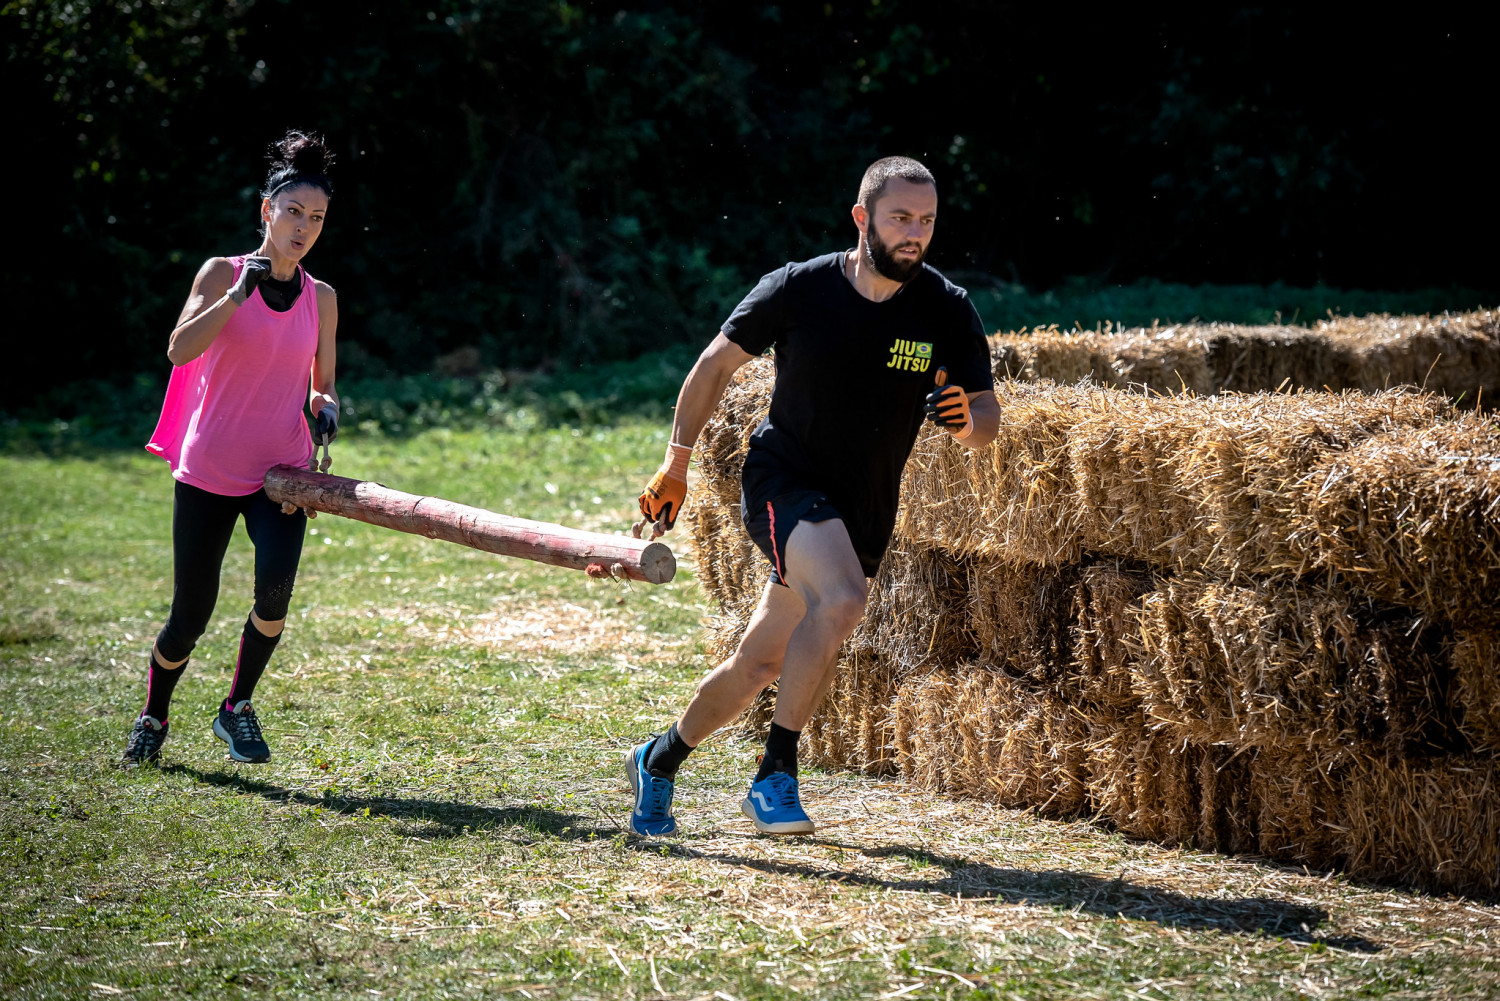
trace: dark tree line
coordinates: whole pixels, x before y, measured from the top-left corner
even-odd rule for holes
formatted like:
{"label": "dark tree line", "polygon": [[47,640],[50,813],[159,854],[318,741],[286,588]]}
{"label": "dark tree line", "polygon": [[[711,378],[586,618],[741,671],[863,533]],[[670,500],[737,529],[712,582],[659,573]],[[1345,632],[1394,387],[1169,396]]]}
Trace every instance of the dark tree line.
{"label": "dark tree line", "polygon": [[1496,196],[1483,150],[1497,96],[1485,35],[1458,15],[1201,7],[1191,15],[963,0],[718,4],[480,0],[293,5],[289,0],[22,2],[2,8],[12,172],[6,298],[36,317],[9,337],[4,386],[10,406],[68,379],[159,373],[165,336],[204,256],[252,250],[264,146],[289,126],[324,130],[341,154],[328,230],[308,266],[339,289],[349,364],[410,370],[469,344],[490,364],[562,367],[705,338],[755,277],[782,262],[850,244],[847,211],[862,167],[874,156],[897,151],[923,157],[939,176],[945,204],[933,263],[978,282],[987,274],[1039,288],[1079,273],[1115,283],[1148,276],[1187,282],[1313,282],[1387,288],[1460,284],[1494,289]]}

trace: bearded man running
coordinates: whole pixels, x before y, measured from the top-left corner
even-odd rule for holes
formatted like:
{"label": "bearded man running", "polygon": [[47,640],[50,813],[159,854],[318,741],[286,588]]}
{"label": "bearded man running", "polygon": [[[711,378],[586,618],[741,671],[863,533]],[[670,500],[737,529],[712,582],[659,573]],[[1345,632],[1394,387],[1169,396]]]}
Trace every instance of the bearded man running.
{"label": "bearded man running", "polygon": [[766,748],[741,809],[762,833],[809,834],[814,826],[801,805],[797,780],[797,739],[834,679],[840,648],[862,619],[869,589],[894,529],[901,474],[925,415],[970,448],[984,448],[996,436],[999,414],[982,323],[965,291],[924,263],[939,206],[934,177],[921,163],[907,157],[886,157],[867,168],[851,215],[860,235],[857,248],[787,265],[765,276],[732,313],[680,388],[667,457],[639,500],[654,537],[672,527],[683,503],[690,451],[737,368],[773,348],[777,373],[769,414],[751,437],[742,475],[742,517],[746,530],[771,563],[770,580],[735,653],[703,678],[683,716],[665,732],[626,752],[635,801],[631,827],[644,836],[675,831],[671,805],[676,772],[695,746],[739,715],[770,683],[780,681]]}

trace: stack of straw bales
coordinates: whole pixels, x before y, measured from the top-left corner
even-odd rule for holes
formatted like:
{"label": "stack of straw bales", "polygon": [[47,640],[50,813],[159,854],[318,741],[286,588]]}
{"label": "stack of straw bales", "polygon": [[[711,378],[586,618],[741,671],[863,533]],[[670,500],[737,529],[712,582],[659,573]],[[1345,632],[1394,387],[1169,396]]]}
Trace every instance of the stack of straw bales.
{"label": "stack of straw bales", "polygon": [[1334,317],[1310,327],[1201,324],[1063,331],[1054,326],[991,338],[997,374],[1026,382],[1044,379],[1070,385],[1086,378],[1101,386],[1175,392],[1185,389],[1201,395],[1225,391],[1251,392],[1291,385],[1312,389],[1373,391],[1400,385],[1417,386],[1460,400],[1475,402],[1481,390],[1492,398],[1500,389],[1500,312],[1488,310],[1438,316]]}
{"label": "stack of straw bales", "polygon": [[[1254,854],[1365,877],[1489,895],[1500,891],[1500,425],[1435,394],[1387,388],[1371,373],[1392,358],[1428,359],[1432,344],[1495,342],[1492,313],[1436,320],[1381,317],[1328,323],[1305,335],[1334,347],[1306,351],[1311,376],[1267,362],[1262,386],[1247,386],[1244,359],[1231,366],[1248,393],[1158,396],[1095,384],[1000,379],[1002,427],[995,444],[973,453],[934,429],[923,433],[908,465],[896,537],[873,585],[866,619],[844,650],[843,671],[804,737],[812,757],[823,764],[906,776],[929,788],[1061,816],[1098,815],[1132,836]],[[766,568],[738,525],[738,475],[748,436],[769,407],[772,365],[761,359],[738,372],[699,449],[702,477],[688,508],[700,552],[699,577],[720,605],[710,633],[715,657],[731,653],[765,582]],[[1134,373],[1168,355],[1138,330],[1090,348],[1102,360],[1065,374]],[[1059,365],[1058,337],[1040,335],[1033,342],[995,341],[995,367]],[[1270,331],[1197,327],[1208,373],[1230,343],[1251,359]],[[1330,372],[1331,358],[1375,391],[1274,391],[1288,376],[1299,385]],[[1226,382],[1192,376],[1188,388],[1217,389]]]}

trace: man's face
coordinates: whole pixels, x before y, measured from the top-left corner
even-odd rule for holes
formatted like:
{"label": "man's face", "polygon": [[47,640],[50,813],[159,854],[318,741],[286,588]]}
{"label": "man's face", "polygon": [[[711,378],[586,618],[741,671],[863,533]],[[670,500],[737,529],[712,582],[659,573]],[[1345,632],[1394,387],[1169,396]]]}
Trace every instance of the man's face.
{"label": "man's face", "polygon": [[920,270],[933,234],[938,199],[934,185],[914,183],[894,177],[876,200],[872,210],[865,214],[864,237],[866,258],[875,271],[888,280],[904,283],[914,277]]}

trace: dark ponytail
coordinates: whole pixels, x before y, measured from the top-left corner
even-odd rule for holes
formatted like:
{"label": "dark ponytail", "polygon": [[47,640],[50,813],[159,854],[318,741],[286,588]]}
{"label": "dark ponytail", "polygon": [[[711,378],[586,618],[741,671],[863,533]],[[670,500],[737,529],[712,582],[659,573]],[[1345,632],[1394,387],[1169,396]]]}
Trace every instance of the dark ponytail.
{"label": "dark ponytail", "polygon": [[262,198],[269,198],[283,188],[305,184],[316,186],[331,198],[333,190],[328,173],[334,162],[334,155],[320,134],[291,130],[270,148],[271,167],[262,193]]}

